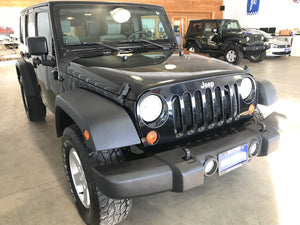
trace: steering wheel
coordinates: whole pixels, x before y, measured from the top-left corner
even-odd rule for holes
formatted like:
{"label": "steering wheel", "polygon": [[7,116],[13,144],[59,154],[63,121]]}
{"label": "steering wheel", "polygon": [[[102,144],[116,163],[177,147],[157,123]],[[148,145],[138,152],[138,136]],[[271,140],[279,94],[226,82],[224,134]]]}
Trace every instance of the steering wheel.
{"label": "steering wheel", "polygon": [[144,32],[139,30],[140,31],[137,31],[133,33],[130,35],[129,34],[128,40],[133,40],[134,38],[133,37],[137,34],[143,34],[144,37],[145,33]]}

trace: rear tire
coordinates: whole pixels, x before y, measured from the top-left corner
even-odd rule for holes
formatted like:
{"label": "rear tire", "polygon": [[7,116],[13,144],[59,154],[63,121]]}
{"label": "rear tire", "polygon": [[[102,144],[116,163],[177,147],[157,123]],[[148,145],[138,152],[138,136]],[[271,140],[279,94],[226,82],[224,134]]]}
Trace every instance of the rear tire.
{"label": "rear tire", "polygon": [[230,63],[237,65],[240,63],[243,57],[243,53],[239,48],[238,46],[230,46],[227,48],[226,49],[224,53],[224,60]]}
{"label": "rear tire", "polygon": [[32,121],[41,121],[45,119],[46,112],[46,108],[41,99],[40,95],[30,96],[27,93],[26,88],[31,88],[29,87],[25,87],[24,84],[22,76],[20,76],[19,80],[22,97],[25,110],[26,113],[29,120]]}
{"label": "rear tire", "polygon": [[63,160],[64,166],[72,196],[78,211],[85,223],[91,225],[114,225],[124,220],[129,214],[132,204],[132,199],[112,199],[101,193],[95,183],[92,173],[92,165],[107,165],[121,162],[124,155],[121,149],[115,149],[103,151],[100,151],[96,154],[89,155],[90,151],[86,146],[80,130],[77,126],[73,125],[64,130],[62,141]]}
{"label": "rear tire", "polygon": [[199,53],[200,51],[200,49],[194,44],[189,44],[187,48],[187,52],[188,51],[195,53]]}
{"label": "rear tire", "polygon": [[263,61],[266,56],[266,51],[261,51],[263,52],[255,53],[257,54],[248,55],[249,61],[254,62],[259,62]]}

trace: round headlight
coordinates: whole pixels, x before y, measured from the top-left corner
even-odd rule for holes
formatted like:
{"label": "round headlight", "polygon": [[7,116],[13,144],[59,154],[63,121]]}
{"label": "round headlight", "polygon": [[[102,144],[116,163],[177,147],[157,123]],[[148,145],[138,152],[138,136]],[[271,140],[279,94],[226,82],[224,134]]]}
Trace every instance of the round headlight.
{"label": "round headlight", "polygon": [[241,83],[241,90],[240,92],[243,99],[244,99],[248,98],[251,93],[253,88],[253,84],[250,78],[244,78]]}
{"label": "round headlight", "polygon": [[142,119],[146,122],[151,122],[157,119],[161,114],[163,106],[162,103],[161,99],[158,96],[154,95],[149,95],[141,101],[140,106],[140,115]]}
{"label": "round headlight", "polygon": [[250,41],[250,37],[246,37],[246,41],[249,42]]}

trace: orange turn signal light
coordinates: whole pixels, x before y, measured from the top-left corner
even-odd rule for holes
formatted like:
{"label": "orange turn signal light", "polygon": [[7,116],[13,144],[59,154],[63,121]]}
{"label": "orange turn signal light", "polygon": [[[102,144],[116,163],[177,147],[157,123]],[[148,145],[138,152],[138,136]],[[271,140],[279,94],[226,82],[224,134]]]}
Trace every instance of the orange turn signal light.
{"label": "orange turn signal light", "polygon": [[252,103],[249,107],[248,111],[251,116],[253,114],[255,110],[255,107]]}
{"label": "orange turn signal light", "polygon": [[154,144],[158,139],[158,135],[156,131],[151,131],[147,134],[146,138],[146,142],[149,144]]}
{"label": "orange turn signal light", "polygon": [[88,131],[86,130],[83,131],[84,138],[88,141],[90,137],[90,135]]}

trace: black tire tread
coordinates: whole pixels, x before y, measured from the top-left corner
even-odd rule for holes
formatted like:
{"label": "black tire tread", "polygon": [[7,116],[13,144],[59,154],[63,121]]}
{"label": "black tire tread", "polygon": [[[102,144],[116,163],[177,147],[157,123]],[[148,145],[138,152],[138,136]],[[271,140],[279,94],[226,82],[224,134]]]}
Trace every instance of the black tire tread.
{"label": "black tire tread", "polygon": [[[30,85],[27,87],[23,86],[25,85],[25,81],[24,83],[23,80],[22,75],[19,80],[23,102],[28,119],[33,122],[36,121],[41,121],[45,120],[46,112],[46,107],[43,103],[40,94],[32,96],[28,96],[27,91],[29,89],[34,87],[30,87]],[[27,102],[27,106],[25,105],[24,98],[26,98]]]}
{"label": "black tire tread", "polygon": [[260,51],[260,54],[258,58],[256,59],[251,58],[251,56],[250,54],[248,58],[250,59],[248,60],[255,63],[263,61],[266,56],[266,51],[262,51],[261,53]]}
{"label": "black tire tread", "polygon": [[27,96],[28,108],[29,113],[28,117],[30,121],[41,121],[45,120],[46,112],[46,108],[41,99],[40,96]]}
{"label": "black tire tread", "polygon": [[[99,221],[99,225],[113,225],[125,220],[129,213],[132,205],[132,199],[112,199],[106,196],[99,191],[96,186],[96,193],[98,198],[99,208],[99,214],[100,216]],[[109,150],[99,151],[94,154],[90,154],[89,159],[91,164],[95,164],[103,166],[107,165],[120,163],[124,159],[124,155],[122,149],[113,149]],[[67,181],[74,201],[76,201],[75,194],[72,189],[71,181],[68,175],[67,160],[65,152],[63,152],[64,167],[67,178]],[[85,149],[88,149],[84,141],[81,131],[77,125],[72,125],[69,127],[79,139],[81,144],[83,145]]]}
{"label": "black tire tread", "polygon": [[189,44],[187,47],[187,50],[192,47],[194,47],[195,51],[194,53],[200,53],[200,50],[196,44],[192,43],[193,44]]}
{"label": "black tire tread", "polygon": [[241,64],[240,63],[243,58],[243,53],[239,48],[238,46],[234,46],[232,45],[230,46],[225,49],[224,56],[224,60],[228,62],[228,61],[226,57],[228,51],[232,49],[233,50],[237,53],[237,59],[233,62],[229,62],[235,65]]}

